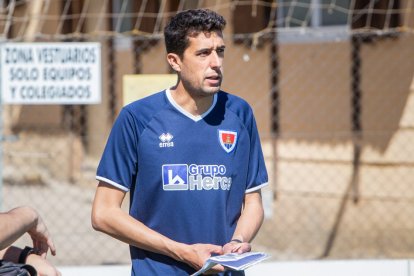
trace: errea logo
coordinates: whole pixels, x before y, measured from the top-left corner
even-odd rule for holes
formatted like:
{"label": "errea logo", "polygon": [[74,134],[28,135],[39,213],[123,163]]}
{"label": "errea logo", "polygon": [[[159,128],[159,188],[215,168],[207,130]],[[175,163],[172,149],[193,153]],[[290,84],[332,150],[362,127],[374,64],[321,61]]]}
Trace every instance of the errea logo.
{"label": "errea logo", "polygon": [[159,146],[161,148],[170,147],[174,147],[174,142],[170,141],[173,139],[173,135],[167,132],[168,133],[162,133],[159,137],[160,141]]}

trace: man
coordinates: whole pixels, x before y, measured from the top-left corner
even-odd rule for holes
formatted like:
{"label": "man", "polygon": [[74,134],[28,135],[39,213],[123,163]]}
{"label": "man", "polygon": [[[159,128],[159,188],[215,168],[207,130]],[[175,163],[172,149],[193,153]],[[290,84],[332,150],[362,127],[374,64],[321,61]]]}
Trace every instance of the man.
{"label": "man", "polygon": [[[46,226],[38,212],[30,207],[22,206],[0,214],[0,259],[16,263],[23,263],[28,264],[34,267],[39,275],[44,276],[58,276],[62,274],[45,258],[49,248],[53,256],[56,254],[56,250],[50,234]],[[28,233],[33,241],[33,248],[27,246],[23,249],[11,245],[24,234]]]}
{"label": "man", "polygon": [[[93,227],[129,244],[132,258],[132,275],[188,275],[198,270],[211,255],[218,254],[247,252],[251,250],[250,242],[258,231],[263,221],[263,211],[260,189],[267,184],[267,175],[255,121],[251,109],[244,100],[219,90],[223,76],[222,66],[225,48],[222,32],[226,22],[223,17],[211,11],[199,9],[181,12],[174,16],[164,30],[168,63],[177,74],[178,80],[175,86],[133,103],[123,108],[113,127],[97,171],[98,186],[93,204],[92,219]],[[130,192],[130,214],[124,213],[120,208],[126,192]],[[244,275],[243,272],[225,271],[223,267],[217,266],[210,272],[225,275]]]}

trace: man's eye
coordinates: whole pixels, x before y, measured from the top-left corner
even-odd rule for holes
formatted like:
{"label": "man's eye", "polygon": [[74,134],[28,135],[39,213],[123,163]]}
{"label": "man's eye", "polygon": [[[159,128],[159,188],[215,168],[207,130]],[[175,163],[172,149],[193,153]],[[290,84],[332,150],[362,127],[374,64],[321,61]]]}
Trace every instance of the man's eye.
{"label": "man's eye", "polygon": [[209,52],[207,51],[202,51],[204,52],[200,52],[199,55],[200,56],[208,56],[209,54]]}

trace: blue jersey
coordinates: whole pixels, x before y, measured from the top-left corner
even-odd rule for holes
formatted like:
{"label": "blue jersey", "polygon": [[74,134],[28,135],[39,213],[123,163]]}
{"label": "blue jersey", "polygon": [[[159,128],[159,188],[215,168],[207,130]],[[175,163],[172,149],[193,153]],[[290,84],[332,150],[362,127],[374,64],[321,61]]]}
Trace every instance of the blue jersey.
{"label": "blue jersey", "polygon": [[[202,116],[193,116],[178,105],[173,99],[168,89],[134,102],[124,107],[115,121],[97,171],[97,179],[130,193],[130,215],[154,230],[176,241],[188,244],[205,243],[224,245],[231,239],[241,212],[244,195],[261,188],[267,184],[268,179],[255,120],[250,106],[240,98],[221,91],[214,95],[213,105]],[[157,254],[131,246],[132,275],[187,275],[193,273],[194,269],[185,264],[163,255]],[[228,271],[225,275],[243,275]]]}

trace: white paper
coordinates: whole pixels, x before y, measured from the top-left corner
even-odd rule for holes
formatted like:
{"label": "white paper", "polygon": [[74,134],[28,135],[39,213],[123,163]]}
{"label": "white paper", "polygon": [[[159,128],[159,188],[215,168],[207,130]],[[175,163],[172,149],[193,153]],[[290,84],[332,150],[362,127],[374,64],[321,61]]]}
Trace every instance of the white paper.
{"label": "white paper", "polygon": [[205,263],[201,269],[192,275],[193,276],[201,275],[203,273],[207,271],[217,264],[219,264],[229,269],[234,270],[244,270],[251,266],[256,264],[268,258],[270,256],[265,253],[261,252],[247,252],[242,254],[232,253],[210,257]]}

